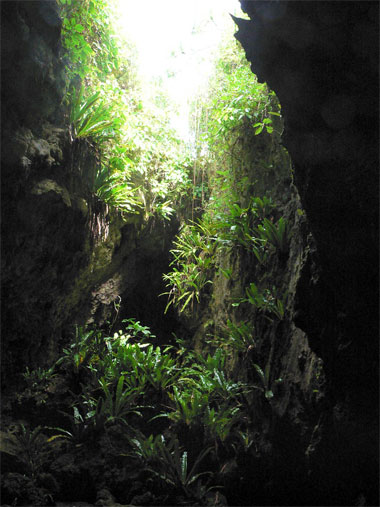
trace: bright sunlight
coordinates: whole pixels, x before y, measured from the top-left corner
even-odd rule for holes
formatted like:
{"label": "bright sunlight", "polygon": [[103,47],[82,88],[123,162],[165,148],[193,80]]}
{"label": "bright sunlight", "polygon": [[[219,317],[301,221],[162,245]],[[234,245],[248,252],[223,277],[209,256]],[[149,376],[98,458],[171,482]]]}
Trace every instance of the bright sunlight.
{"label": "bright sunlight", "polygon": [[177,107],[171,118],[171,123],[181,137],[187,140],[190,134],[188,121],[189,115],[189,103],[199,91],[207,85],[207,81],[212,71],[222,34],[228,31],[235,32],[235,26],[229,14],[242,15],[239,0],[197,0],[189,1],[167,0],[140,2],[133,0],[118,0],[118,5],[120,30],[128,40],[135,44],[138,54],[139,71],[146,94],[149,94],[149,84],[154,80],[159,81]]}

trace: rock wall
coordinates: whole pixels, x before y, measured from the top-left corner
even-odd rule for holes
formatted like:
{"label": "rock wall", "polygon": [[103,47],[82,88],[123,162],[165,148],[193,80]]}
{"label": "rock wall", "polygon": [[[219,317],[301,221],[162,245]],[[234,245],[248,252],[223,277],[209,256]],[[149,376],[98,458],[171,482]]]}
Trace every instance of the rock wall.
{"label": "rock wall", "polygon": [[[260,263],[251,249],[244,248],[239,244],[219,249],[211,289],[194,312],[185,311],[186,322],[193,335],[196,350],[218,347],[222,336],[231,336],[227,324],[228,319],[238,325],[243,322],[252,327],[252,344],[237,348],[229,357],[228,368],[230,375],[255,387],[247,398],[252,444],[245,455],[229,462],[224,476],[225,492],[229,505],[312,505],[315,499],[321,496],[310,468],[311,443],[322,412],[326,406],[326,381],[323,361],[310,347],[307,334],[294,324],[300,280],[308,264],[315,269],[316,255],[315,241],[310,231],[307,218],[293,181],[290,156],[281,144],[282,125],[278,124],[275,134],[255,136],[252,128],[239,137],[239,161],[243,160],[244,174],[248,179],[241,196],[243,201],[252,197],[252,187],[256,197],[270,196],[276,204],[270,218],[275,222],[281,217],[285,217],[290,229],[290,240],[286,252],[269,247],[266,262]],[[254,305],[246,303],[235,306],[237,301],[246,296],[246,289],[253,281],[261,291],[268,289],[282,299],[285,305],[283,317],[264,312]],[[254,365],[269,373],[266,388]],[[265,397],[265,390],[273,391],[273,397]],[[228,278],[221,271],[231,271]]]}
{"label": "rock wall", "polygon": [[[260,488],[263,503],[285,505],[309,504],[314,505],[378,505],[378,179],[378,2],[299,2],[241,1],[251,20],[237,20],[239,30],[236,36],[245,49],[253,71],[275,91],[280,101],[285,122],[283,141],[293,160],[295,182],[314,240],[302,243],[289,266],[294,292],[289,308],[291,321],[279,332],[273,353],[273,378],[282,377],[291,380],[273,404],[274,409],[268,417],[271,478],[266,487]],[[267,468],[260,466],[256,479],[262,484]],[[318,382],[311,382],[310,373],[317,377]]]}

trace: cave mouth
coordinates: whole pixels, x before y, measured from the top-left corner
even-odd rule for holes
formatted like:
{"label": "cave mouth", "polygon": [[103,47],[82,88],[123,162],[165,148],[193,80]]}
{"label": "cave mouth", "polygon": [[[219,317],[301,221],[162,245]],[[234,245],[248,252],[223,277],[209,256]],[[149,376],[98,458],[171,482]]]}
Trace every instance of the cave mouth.
{"label": "cave mouth", "polygon": [[[252,73],[243,52],[230,35],[222,42],[207,92],[189,103],[190,126],[176,131],[170,119],[176,109],[157,76],[145,94],[132,42],[121,45],[111,24],[114,0],[1,1],[2,125],[1,205],[2,209],[2,366],[1,497],[5,505],[77,505],[78,501],[104,505],[378,505],[378,215],[378,2],[277,2],[240,0],[251,19],[239,22],[239,36],[258,79]],[[287,128],[283,139],[293,157],[294,165],[281,145],[282,108],[264,81],[280,96]],[[142,20],[164,3],[144,1]],[[172,2],[165,13],[168,19],[184,2]],[[167,77],[175,83],[177,68],[171,67]],[[149,22],[138,31],[149,39]],[[188,9],[198,2],[185,2]]]}
{"label": "cave mouth", "polygon": [[[251,355],[257,344],[254,335],[272,337],[285,326],[291,231],[295,221],[304,219],[299,203],[290,186],[290,161],[280,142],[282,129],[281,107],[273,93],[253,75],[241,47],[233,37],[233,22],[226,12],[227,25],[213,41],[204,33],[219,22],[215,12],[193,19],[190,32],[196,41],[195,49],[184,44],[175,50],[168,69],[157,56],[156,67],[168,77],[166,86],[160,73],[142,79],[133,40],[119,46],[106,8],[108,0],[59,0],[62,29],[59,34],[52,2],[16,3],[14,16],[8,16],[9,54],[18,35],[33,38],[22,62],[38,83],[49,107],[36,115],[32,96],[30,108],[16,110],[22,120],[12,145],[22,178],[14,193],[6,196],[12,220],[4,227],[8,245],[5,291],[7,298],[5,355],[7,390],[5,417],[3,498],[6,503],[24,505],[84,501],[100,504],[173,505],[251,503],[253,497],[277,501],[266,482],[250,492],[252,474],[261,463],[249,449],[268,449],[267,435],[256,436],[251,405],[261,406],[279,395],[282,378],[278,376],[269,384],[268,343],[257,347],[261,355]],[[207,86],[189,78],[211,63],[205,75]],[[48,54],[49,73],[40,71],[38,56]],[[186,92],[178,104],[168,91],[177,90]],[[137,33],[149,31],[146,15]],[[9,170],[6,183],[12,188],[15,176]],[[200,65],[189,66],[188,62],[199,57]],[[21,23],[15,35],[13,17]],[[203,14],[204,3],[193,2]],[[55,88],[45,76],[55,76]],[[273,280],[268,279],[270,271],[277,270]],[[24,84],[15,94],[26,93]],[[148,51],[152,67],[152,43]]]}
{"label": "cave mouth", "polygon": [[[152,110],[152,122],[164,122],[174,135],[165,148],[170,151],[175,145],[181,144],[182,155],[189,160],[186,174],[176,175],[175,185],[183,185],[183,180],[190,177],[193,186],[190,209],[181,209],[162,233],[166,245],[175,239],[175,235],[187,220],[200,219],[209,204],[215,169],[222,161],[211,160],[215,155],[210,148],[214,136],[227,137],[234,128],[243,132],[246,128],[256,135],[260,133],[282,135],[281,107],[275,95],[251,73],[240,44],[234,39],[235,25],[233,18],[246,18],[237,0],[226,0],[216,6],[214,2],[196,2],[191,6],[178,8],[172,0],[158,4],[145,16],[141,4],[132,2],[116,3],[113,21],[115,33],[120,36],[128,61],[133,62],[130,71],[136,81],[131,85],[138,90],[138,108]],[[117,294],[117,309],[111,317],[108,309],[99,308],[91,321],[106,325],[111,318],[113,328],[120,327],[124,319],[133,318],[149,326],[154,334],[162,336],[163,343],[171,343],[172,336],[188,332],[174,310],[163,297],[168,289],[163,280],[173,260],[168,251],[168,247],[153,259],[151,250],[156,247],[146,234],[142,239],[143,246],[136,262],[136,269],[140,277],[132,288]],[[260,182],[255,181],[257,196],[265,194],[265,189],[275,184],[276,177],[273,164],[264,161],[268,167]],[[225,86],[228,90],[225,98],[217,95],[217,88]],[[247,177],[243,170],[236,178],[242,180]],[[156,131],[152,139],[154,143],[162,133]],[[140,169],[146,182],[149,171]],[[148,145],[140,144],[139,149],[151,149]],[[225,149],[220,145],[218,157]],[[123,88],[123,93],[128,94],[128,88]],[[212,99],[213,94],[219,96],[217,100]],[[220,78],[224,74],[228,77],[224,80]],[[152,40],[159,41],[152,46]],[[203,160],[208,158],[206,162],[202,168]]]}

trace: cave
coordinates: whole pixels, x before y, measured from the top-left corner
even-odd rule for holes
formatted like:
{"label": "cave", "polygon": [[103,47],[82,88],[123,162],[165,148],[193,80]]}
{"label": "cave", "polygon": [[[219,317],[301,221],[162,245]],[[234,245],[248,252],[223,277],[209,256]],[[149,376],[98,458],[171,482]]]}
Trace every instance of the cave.
{"label": "cave", "polygon": [[[187,206],[167,221],[124,214],[95,196],[87,181],[94,180],[100,157],[96,144],[76,136],[67,114],[68,70],[73,63],[62,57],[63,6],[72,2],[7,0],[1,2],[1,259],[2,265],[1,328],[2,429],[0,443],[3,505],[158,505],[379,506],[378,248],[379,86],[379,5],[377,1],[239,0],[246,18],[233,17],[237,28],[235,37],[243,49],[252,72],[276,94],[273,123],[282,121],[278,135],[254,134],[248,121],[237,138],[247,184],[241,196],[250,200],[250,184],[261,200],[268,194],[277,205],[255,230],[265,247],[281,223],[290,226],[285,247],[279,238],[264,260],[245,247],[254,229],[246,230],[238,246],[219,250],[210,261],[213,271],[200,294],[183,296],[181,312],[160,296],[166,290],[162,275],[170,270],[170,251],[183,225],[184,214],[196,221]],[[113,381],[103,371],[92,385],[99,358],[94,352],[90,361],[78,352],[76,367],[66,378],[62,350],[75,353],[74,339],[91,340],[112,356],[112,334],[124,325],[129,327],[117,339],[121,351],[130,347],[135,357],[155,357],[169,368],[162,374],[170,393],[146,380],[149,399],[131,381],[144,373],[139,365],[130,376],[125,365]],[[228,406],[223,397],[216,399],[215,383],[204,413],[217,419],[218,410],[226,409],[224,427],[205,444],[208,429],[193,418],[180,419],[179,411],[157,414],[156,407],[166,410],[173,404],[196,411],[204,402],[197,390],[181,400],[182,387],[195,372],[201,371],[183,360],[186,341],[191,360],[203,354],[211,385],[218,367],[225,365],[218,384],[236,392],[236,407]],[[125,412],[115,413],[112,388],[122,397],[128,390],[132,400]],[[215,340],[224,329],[237,342],[222,361],[220,354],[225,342]],[[132,336],[152,340],[153,345],[125,345]],[[266,156],[266,176],[257,184],[257,168]],[[34,372],[40,372],[39,387],[24,384]],[[167,463],[165,468],[147,451],[154,448]],[[251,323],[258,338],[249,343],[247,329]],[[180,474],[188,458],[193,477]],[[254,208],[241,204],[239,220]],[[114,412],[102,421],[102,410],[112,405]],[[196,258],[204,261],[209,254],[205,248]],[[231,242],[230,237],[219,235],[220,244]],[[50,371],[50,381],[42,379],[42,371]],[[176,344],[172,333],[183,339]],[[259,282],[268,289],[259,292]],[[176,438],[168,439],[176,427]],[[128,424],[119,421],[128,415]]]}

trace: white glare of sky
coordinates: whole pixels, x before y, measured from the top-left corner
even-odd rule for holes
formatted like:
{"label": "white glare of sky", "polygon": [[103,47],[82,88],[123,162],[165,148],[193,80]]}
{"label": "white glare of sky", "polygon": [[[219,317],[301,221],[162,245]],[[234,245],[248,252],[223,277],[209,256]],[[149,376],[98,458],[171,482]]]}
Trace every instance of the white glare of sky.
{"label": "white glare of sky", "polygon": [[173,126],[184,139],[189,137],[188,123],[189,101],[206,83],[212,69],[212,60],[224,30],[230,26],[231,33],[234,24],[229,14],[241,14],[239,0],[118,0],[119,4],[118,9],[120,26],[128,40],[135,44],[138,52],[139,72],[143,82],[147,83],[156,78],[161,78],[170,98],[177,104],[177,112],[171,120]]}

